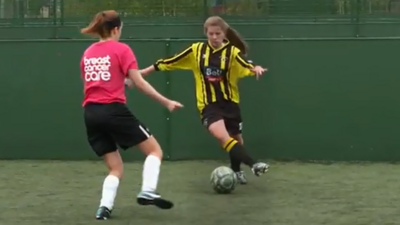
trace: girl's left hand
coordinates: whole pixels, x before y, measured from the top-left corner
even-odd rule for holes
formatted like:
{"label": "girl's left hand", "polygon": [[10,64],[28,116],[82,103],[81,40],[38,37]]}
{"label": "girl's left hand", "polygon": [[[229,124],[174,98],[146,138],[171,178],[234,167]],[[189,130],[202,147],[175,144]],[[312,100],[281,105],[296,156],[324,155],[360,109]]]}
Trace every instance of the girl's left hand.
{"label": "girl's left hand", "polygon": [[265,68],[263,68],[263,67],[256,65],[258,66],[255,66],[252,70],[252,72],[254,72],[256,76],[257,81],[263,74],[265,72],[269,69]]}
{"label": "girl's left hand", "polygon": [[125,85],[131,89],[133,89],[134,86],[133,81],[128,78],[125,78]]}

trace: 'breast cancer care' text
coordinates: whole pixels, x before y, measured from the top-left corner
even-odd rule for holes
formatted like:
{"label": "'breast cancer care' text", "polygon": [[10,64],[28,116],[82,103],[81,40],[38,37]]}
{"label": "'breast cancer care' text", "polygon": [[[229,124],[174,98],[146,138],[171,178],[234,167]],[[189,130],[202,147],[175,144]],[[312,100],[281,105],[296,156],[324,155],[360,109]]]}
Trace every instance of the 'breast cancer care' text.
{"label": "'breast cancer care' text", "polygon": [[109,81],[111,78],[111,74],[109,70],[110,66],[111,68],[110,56],[108,55],[104,57],[90,58],[84,57],[84,64],[85,78],[86,82],[95,81]]}

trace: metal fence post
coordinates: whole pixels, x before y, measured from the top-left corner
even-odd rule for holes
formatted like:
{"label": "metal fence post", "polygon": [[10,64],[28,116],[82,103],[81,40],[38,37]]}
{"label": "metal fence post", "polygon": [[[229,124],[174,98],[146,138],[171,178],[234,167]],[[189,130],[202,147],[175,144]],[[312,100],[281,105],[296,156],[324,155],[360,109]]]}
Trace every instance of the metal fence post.
{"label": "metal fence post", "polygon": [[352,11],[354,12],[355,16],[353,23],[354,27],[354,37],[359,37],[360,35],[360,29],[361,5],[361,0],[353,0],[352,2],[353,8],[352,6],[353,10]]}
{"label": "metal fence post", "polygon": [[57,5],[58,1],[57,0],[53,0],[53,5],[52,9],[53,19],[52,17],[53,26],[52,31],[53,29],[53,36],[52,38],[56,39],[58,35],[57,30],[58,32],[57,27],[57,11],[58,3]]}
{"label": "metal fence post", "polygon": [[[166,128],[165,129],[166,135],[165,133],[166,141],[165,158],[168,159],[172,159],[172,136],[171,138],[172,126],[171,115],[168,109],[165,109]],[[171,84],[170,86],[171,78],[171,73],[167,71],[166,70],[165,79],[165,83],[166,87],[165,88],[165,92],[166,96],[170,97],[171,93]],[[170,39],[166,39],[165,42],[165,54],[166,56],[170,55],[171,49],[171,43]]]}
{"label": "metal fence post", "polygon": [[53,26],[56,26],[57,24],[57,11],[58,3],[57,5],[58,1],[57,0],[53,0],[53,5],[52,9],[53,17]]}
{"label": "metal fence post", "polygon": [[[24,20],[24,16],[26,9],[24,2],[21,0],[15,0],[14,2],[13,0],[14,8],[13,6],[14,15],[14,19],[16,23],[16,24],[20,25],[24,25],[25,21]],[[15,18],[16,16],[16,20]]]}
{"label": "metal fence post", "polygon": [[203,16],[205,21],[207,19],[209,15],[208,6],[208,2],[207,0],[203,0]]}
{"label": "metal fence post", "polygon": [[64,23],[64,9],[65,11],[64,6],[64,0],[60,0],[60,23],[63,27]]}

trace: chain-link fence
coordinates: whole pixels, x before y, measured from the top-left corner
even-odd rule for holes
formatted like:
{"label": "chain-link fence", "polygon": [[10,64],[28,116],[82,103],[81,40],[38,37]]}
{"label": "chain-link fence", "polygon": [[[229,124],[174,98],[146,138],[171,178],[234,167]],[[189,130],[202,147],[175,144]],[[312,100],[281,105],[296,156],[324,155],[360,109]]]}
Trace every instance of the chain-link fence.
{"label": "chain-link fence", "polygon": [[278,0],[0,0],[0,18],[3,25],[44,23],[63,24],[85,23],[95,13],[102,10],[114,9],[120,12],[126,22],[143,22],[143,21],[164,23],[197,21],[210,15],[219,14],[231,19],[240,20],[260,20],[267,21],[284,20],[289,21],[308,20],[340,20],[347,19],[357,20],[364,18],[371,19],[396,19],[400,12],[400,0]]}

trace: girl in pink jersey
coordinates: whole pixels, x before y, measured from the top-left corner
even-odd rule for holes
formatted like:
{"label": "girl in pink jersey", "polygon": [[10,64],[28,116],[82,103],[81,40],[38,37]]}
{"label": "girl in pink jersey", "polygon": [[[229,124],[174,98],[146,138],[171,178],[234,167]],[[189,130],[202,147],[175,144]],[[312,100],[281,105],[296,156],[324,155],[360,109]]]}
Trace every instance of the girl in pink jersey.
{"label": "girl in pink jersey", "polygon": [[137,197],[137,202],[142,205],[155,205],[160,208],[168,209],[173,207],[173,202],[161,198],[156,192],[162,157],[162,151],[158,142],[151,134],[149,130],[126,106],[125,81],[127,77],[135,87],[172,111],[182,107],[180,103],[166,98],[155,90],[149,83],[144,80],[139,72],[136,58],[129,46],[118,41],[121,35],[122,23],[118,15],[114,10],[100,12],[96,15],[88,27],[82,29],[82,33],[100,38],[99,42],[94,43],[85,50],[81,62],[81,73],[84,85],[84,98],[83,102],[85,123],[87,132],[88,141],[95,153],[104,159],[105,163],[109,170],[109,175],[104,179],[101,202],[95,219],[104,220],[110,217],[120,180],[123,174],[123,163],[117,147],[125,150],[136,145],[147,156],[144,164],[143,173],[142,190]]}

